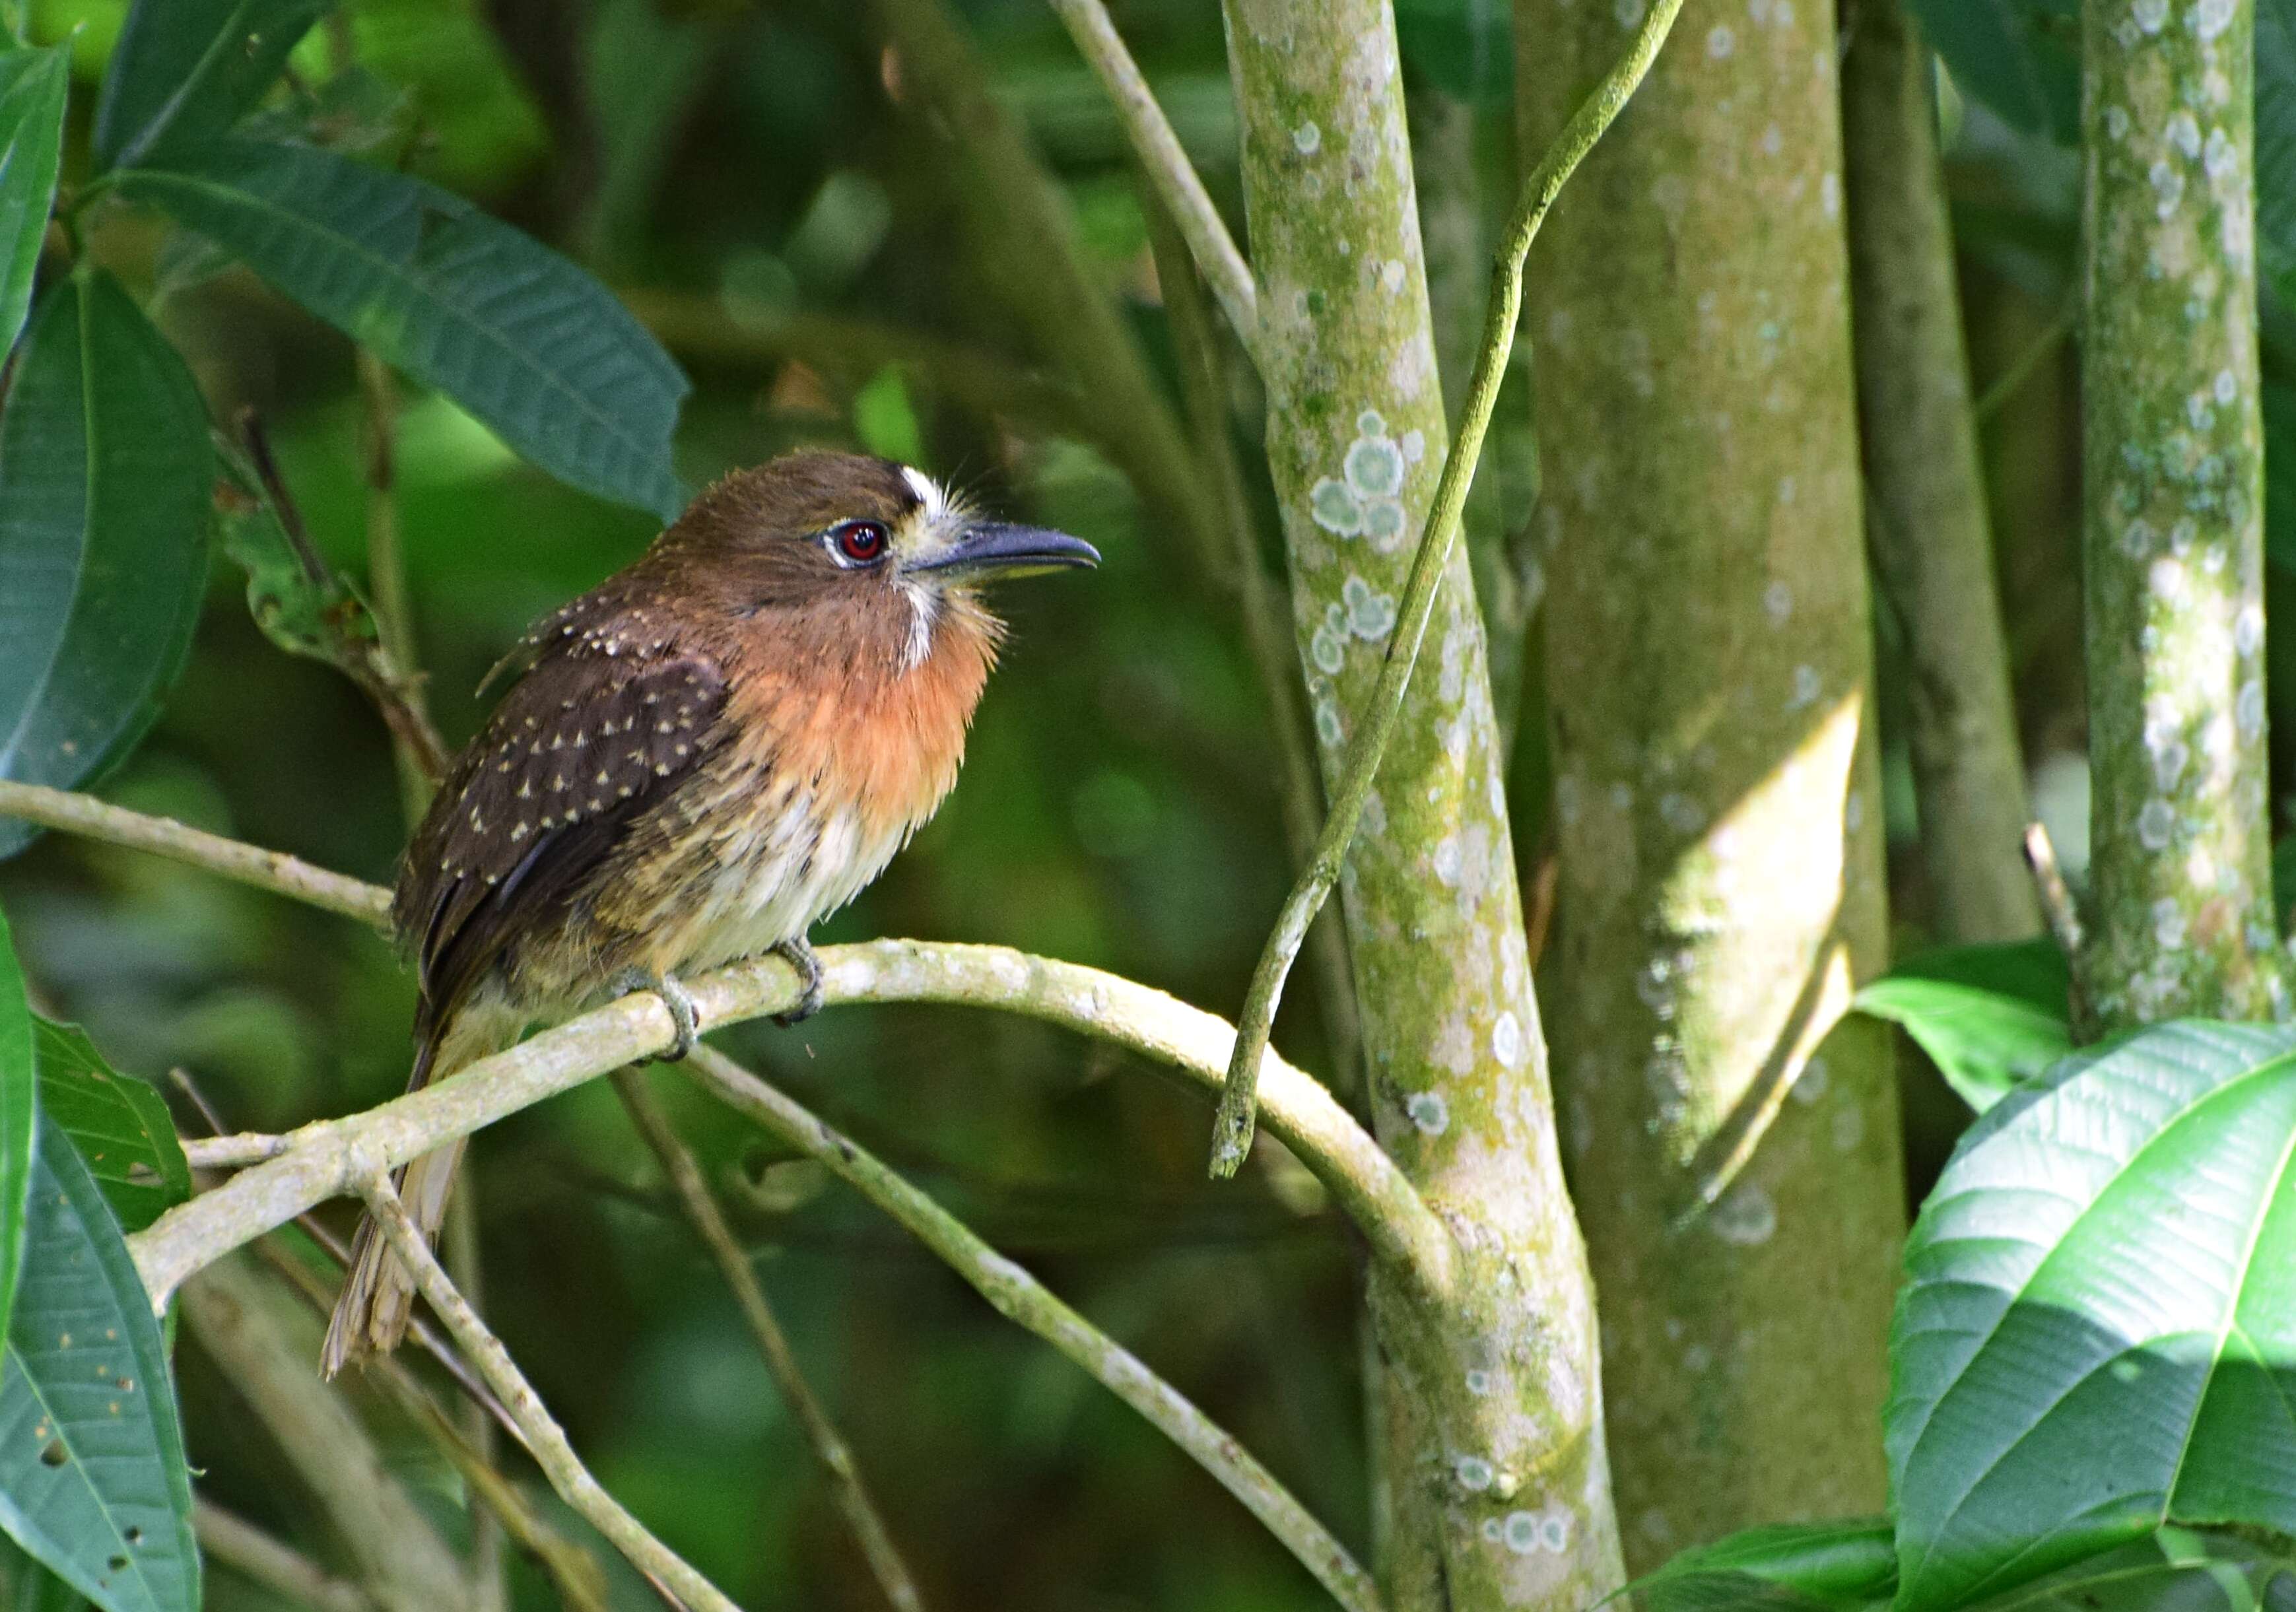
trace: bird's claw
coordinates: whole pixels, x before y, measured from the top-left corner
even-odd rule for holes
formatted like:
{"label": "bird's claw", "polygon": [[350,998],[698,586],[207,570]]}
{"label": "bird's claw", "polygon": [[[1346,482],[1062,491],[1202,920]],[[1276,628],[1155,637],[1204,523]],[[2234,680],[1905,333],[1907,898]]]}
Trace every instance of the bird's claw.
{"label": "bird's claw", "polygon": [[685,1060],[698,1043],[700,1034],[700,1016],[694,999],[681,983],[669,977],[632,968],[617,976],[612,986],[618,994],[626,994],[641,990],[655,994],[670,1015],[676,1031],[672,1046],[654,1055],[655,1061],[676,1062]]}
{"label": "bird's claw", "polygon": [[799,976],[802,987],[799,1000],[791,1008],[771,1016],[774,1024],[788,1028],[809,1018],[824,1005],[824,996],[821,965],[809,942],[801,937],[775,946],[773,952],[789,963]]}

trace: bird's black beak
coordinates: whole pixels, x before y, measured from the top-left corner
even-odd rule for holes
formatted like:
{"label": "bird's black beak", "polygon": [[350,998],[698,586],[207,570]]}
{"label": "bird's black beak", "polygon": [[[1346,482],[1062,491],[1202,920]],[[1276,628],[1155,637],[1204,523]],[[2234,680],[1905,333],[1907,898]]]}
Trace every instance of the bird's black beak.
{"label": "bird's black beak", "polygon": [[968,525],[944,551],[931,558],[906,564],[906,571],[953,574],[953,577],[994,575],[1001,578],[1099,564],[1098,551],[1081,540],[1056,530],[1001,522],[983,522]]}

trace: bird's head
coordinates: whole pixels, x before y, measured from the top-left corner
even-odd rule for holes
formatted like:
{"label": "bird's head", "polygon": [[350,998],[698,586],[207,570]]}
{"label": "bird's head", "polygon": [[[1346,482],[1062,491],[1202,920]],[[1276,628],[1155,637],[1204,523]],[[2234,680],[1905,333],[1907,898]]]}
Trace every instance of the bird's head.
{"label": "bird's head", "polygon": [[986,519],[920,471],[880,457],[808,450],[728,475],[702,493],[659,541],[651,560],[676,569],[684,587],[744,621],[775,615],[840,618],[855,624],[894,626],[904,658],[913,662],[930,651],[935,626],[949,611],[977,611],[976,591],[990,581],[1098,564],[1094,547],[1062,532]]}

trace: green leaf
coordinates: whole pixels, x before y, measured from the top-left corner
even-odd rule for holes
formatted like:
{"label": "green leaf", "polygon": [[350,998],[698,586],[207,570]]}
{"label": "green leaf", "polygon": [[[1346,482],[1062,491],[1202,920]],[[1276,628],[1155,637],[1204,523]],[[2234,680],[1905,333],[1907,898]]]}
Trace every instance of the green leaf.
{"label": "green leaf", "polygon": [[37,1019],[39,1109],[71,1140],[127,1233],[144,1229],[166,1209],[186,1199],[192,1191],[189,1166],[164,1100],[151,1084],[111,1068],[81,1027]]}
{"label": "green leaf", "polygon": [[[141,736],[186,654],[206,572],[212,462],[204,405],[181,359],[109,274],[95,269],[53,287],[37,312],[0,423],[0,777],[70,788],[94,775]],[[33,831],[0,822],[0,856],[21,847]]]}
{"label": "green leaf", "polygon": [[0,355],[13,348],[29,307],[36,268],[54,200],[71,48],[65,45],[42,49],[28,49],[0,55]]}
{"label": "green leaf", "polygon": [[2189,1021],[2144,1029],[2110,1049],[2070,1059],[2045,1082],[2000,1101],[1966,1133],[1913,1230],[1891,1340],[1893,1392],[1885,1413],[1885,1446],[1898,1505],[1901,1612],[1961,1606],[2150,1534],[2162,1524],[2243,1524],[2296,1533],[2296,1191],[2286,1190],[2296,1147],[2296,1033]]}
{"label": "green leaf", "polygon": [[1924,35],[1951,73],[1956,86],[2019,130],[2070,146],[2079,140],[2079,23],[2077,0],[1909,0]]}
{"label": "green leaf", "polygon": [[1887,1518],[1755,1528],[1685,1552],[1620,1593],[1632,1593],[1645,1612],[1788,1612],[1794,1608],[1866,1607],[1885,1604],[1895,1584],[1897,1570],[1891,1524]]}
{"label": "green leaf", "polygon": [[120,31],[103,84],[93,138],[98,169],[131,165],[161,151],[194,145],[221,137],[252,108],[279,76],[291,50],[333,0],[138,0]]}
{"label": "green leaf", "polygon": [[2040,1075],[2074,1050],[2068,1014],[2069,970],[2057,946],[2045,940],[1954,948],[1910,960],[1860,990],[1852,1004],[1859,1010],[1901,1025],[1972,1109],[1982,1114],[2020,1082]]}
{"label": "green leaf", "polygon": [[903,463],[917,463],[922,456],[921,430],[898,364],[889,364],[881,370],[854,395],[852,410],[857,436],[867,452]]}
{"label": "green leaf", "polygon": [[199,1561],[190,1526],[191,1491],[180,1424],[159,1324],[100,1186],[62,1132],[44,1117],[36,1154],[25,1264],[5,1354],[0,1357],[0,1529],[107,1612],[193,1612],[200,1603]]}
{"label": "green leaf", "polygon": [[602,285],[571,262],[439,188],[304,145],[236,139],[118,176],[119,192],[151,203],[237,255],[277,288],[423,383],[446,393],[530,462],[574,487],[671,518],[685,502],[669,450],[686,380],[656,341]]}
{"label": "green leaf", "polygon": [[27,1199],[32,1163],[37,1055],[34,1025],[4,914],[0,912],[0,1336],[4,1336],[21,1269]]}

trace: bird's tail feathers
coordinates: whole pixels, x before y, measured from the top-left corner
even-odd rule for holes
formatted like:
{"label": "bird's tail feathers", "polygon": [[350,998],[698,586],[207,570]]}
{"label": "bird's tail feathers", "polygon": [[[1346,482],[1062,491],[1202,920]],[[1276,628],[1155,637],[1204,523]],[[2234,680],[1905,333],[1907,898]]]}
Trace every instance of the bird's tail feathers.
{"label": "bird's tail feathers", "polygon": [[[415,1290],[413,1273],[391,1249],[371,1215],[363,1216],[355,1233],[345,1284],[332,1314],[322,1353],[322,1371],[331,1379],[347,1364],[373,1354],[390,1352],[401,1340],[410,1320]],[[520,1027],[494,1013],[459,1012],[418,1049],[408,1090],[417,1090],[513,1043]],[[394,1174],[394,1183],[405,1207],[427,1240],[435,1242],[446,1213],[465,1141],[459,1138],[417,1158]]]}

